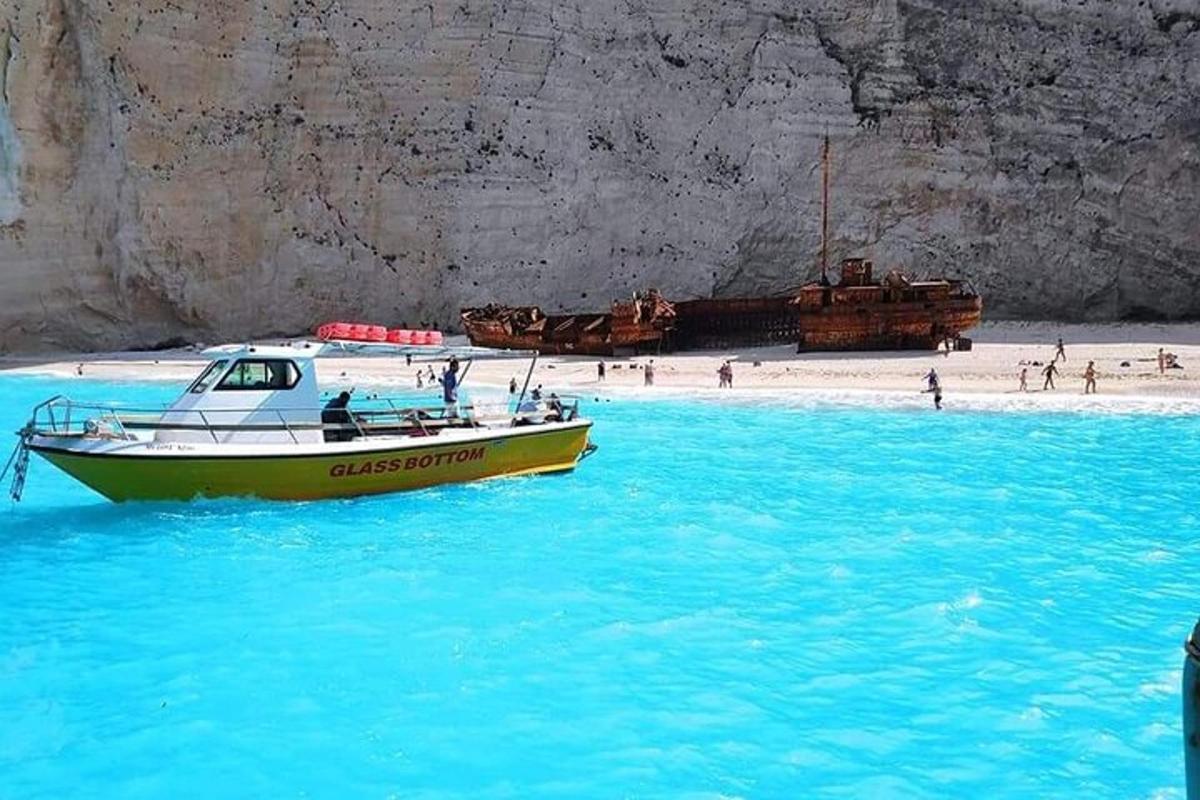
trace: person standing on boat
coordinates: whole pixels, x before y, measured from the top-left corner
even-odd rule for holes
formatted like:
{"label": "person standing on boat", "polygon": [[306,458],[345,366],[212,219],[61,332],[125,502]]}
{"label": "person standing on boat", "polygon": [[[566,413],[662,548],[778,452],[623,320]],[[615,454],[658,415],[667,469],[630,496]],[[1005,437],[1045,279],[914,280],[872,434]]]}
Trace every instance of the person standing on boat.
{"label": "person standing on boat", "polygon": [[1096,371],[1094,365],[1094,361],[1089,361],[1084,373],[1085,383],[1085,395],[1090,393],[1092,394],[1096,393]]}
{"label": "person standing on boat", "polygon": [[446,416],[450,418],[458,417],[457,407],[458,383],[458,376],[459,364],[456,358],[452,357],[447,367],[439,380],[442,386],[444,403],[446,408]]}
{"label": "person standing on boat", "polygon": [[1042,371],[1045,378],[1043,386],[1043,391],[1048,389],[1052,390],[1056,388],[1054,382],[1054,376],[1059,372],[1056,366],[1056,360],[1049,363]]}
{"label": "person standing on boat", "polygon": [[931,368],[929,372],[924,378],[928,387],[926,392],[933,394],[934,403],[937,410],[941,410],[942,391],[940,385],[940,381],[935,369]]}
{"label": "person standing on boat", "polygon": [[606,365],[604,361],[600,360],[597,365],[597,376],[598,382],[606,382]]}

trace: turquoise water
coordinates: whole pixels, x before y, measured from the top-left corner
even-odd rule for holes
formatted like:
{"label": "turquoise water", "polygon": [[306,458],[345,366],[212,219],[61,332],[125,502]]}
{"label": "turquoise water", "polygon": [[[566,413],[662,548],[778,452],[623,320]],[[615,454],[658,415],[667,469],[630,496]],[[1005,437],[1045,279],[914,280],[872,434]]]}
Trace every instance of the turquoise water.
{"label": "turquoise water", "polygon": [[[560,797],[1183,797],[1178,689],[1181,643],[1199,611],[1195,449],[1200,418],[818,410],[616,401],[589,405],[601,451],[570,476],[509,480],[380,498],[301,504],[228,501],[112,506],[35,460],[24,503],[0,513],[0,798],[122,797],[499,798]],[[0,429],[14,430],[33,402],[58,391],[95,400],[163,401],[172,389],[0,377]]]}

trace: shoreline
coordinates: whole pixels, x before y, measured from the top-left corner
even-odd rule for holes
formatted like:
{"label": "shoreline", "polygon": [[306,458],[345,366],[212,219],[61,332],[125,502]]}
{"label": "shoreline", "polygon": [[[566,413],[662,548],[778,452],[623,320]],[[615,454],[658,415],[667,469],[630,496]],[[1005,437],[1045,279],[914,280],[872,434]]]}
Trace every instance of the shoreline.
{"label": "shoreline", "polygon": [[[940,375],[946,409],[1024,411],[1110,411],[1120,413],[1200,413],[1200,323],[1137,325],[1072,325],[990,322],[973,331],[973,350],[946,354],[924,351],[795,353],[791,346],[754,347],[605,359],[608,380],[599,384],[596,375],[597,356],[540,356],[532,382],[562,394],[627,399],[723,399],[814,407],[932,408],[922,378],[932,367]],[[125,382],[187,382],[196,376],[205,360],[195,348],[163,351],[0,357],[0,374]],[[396,357],[332,357],[322,360],[321,375],[325,388],[357,386],[367,390],[416,389],[415,374],[427,361],[414,361],[410,367]],[[528,359],[477,361],[466,384],[504,392],[511,377],[523,381]],[[1058,335],[1066,341],[1066,356],[1053,391],[1042,392],[1041,365],[1050,361]],[[1088,361],[1096,361],[1100,393],[1084,396],[1082,372]],[[1159,346],[1177,355],[1182,367],[1159,375],[1156,356]],[[734,367],[734,389],[717,389],[717,370],[727,358]],[[643,388],[643,367],[653,360],[656,386]],[[1018,374],[1024,362],[1030,392],[1017,392]],[[449,337],[452,344],[466,344],[465,337]],[[83,364],[83,377],[75,375],[78,364]]]}

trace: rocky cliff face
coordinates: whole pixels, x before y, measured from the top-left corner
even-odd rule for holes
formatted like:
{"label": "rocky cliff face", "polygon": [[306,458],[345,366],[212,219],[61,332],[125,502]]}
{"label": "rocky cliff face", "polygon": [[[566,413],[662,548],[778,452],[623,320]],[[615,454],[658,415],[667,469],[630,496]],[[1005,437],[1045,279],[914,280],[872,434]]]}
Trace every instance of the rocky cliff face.
{"label": "rocky cliff face", "polygon": [[354,317],[394,324],[451,324],[459,306],[493,300],[558,308],[595,307],[655,285],[674,298],[784,289],[814,275],[818,248],[820,139],[827,130],[834,144],[833,256],[868,255],[883,265],[968,276],[985,295],[991,315],[1099,319],[1200,315],[1200,11],[1193,0],[393,0],[3,0],[0,14],[0,348],[141,346],[177,336],[212,340],[302,331],[327,318]]}

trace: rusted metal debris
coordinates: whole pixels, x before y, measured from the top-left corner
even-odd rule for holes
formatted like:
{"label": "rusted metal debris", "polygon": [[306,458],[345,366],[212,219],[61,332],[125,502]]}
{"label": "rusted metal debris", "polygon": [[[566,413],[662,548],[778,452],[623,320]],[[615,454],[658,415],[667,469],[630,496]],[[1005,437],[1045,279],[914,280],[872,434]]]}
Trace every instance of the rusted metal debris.
{"label": "rusted metal debris", "polygon": [[675,308],[653,289],[626,301],[613,301],[610,312],[547,315],[537,307],[512,307],[490,304],[484,307],[463,309],[461,315],[462,323],[472,343],[479,346],[520,349],[533,349],[550,354],[612,355],[618,352],[656,350],[661,348],[664,335],[674,324]]}

